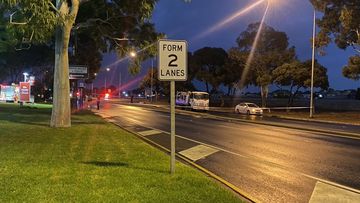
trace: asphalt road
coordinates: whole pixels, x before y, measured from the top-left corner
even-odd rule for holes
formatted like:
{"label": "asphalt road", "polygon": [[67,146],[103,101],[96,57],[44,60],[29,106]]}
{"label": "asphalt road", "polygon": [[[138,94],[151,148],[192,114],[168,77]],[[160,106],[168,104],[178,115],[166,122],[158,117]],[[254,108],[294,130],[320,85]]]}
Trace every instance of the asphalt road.
{"label": "asphalt road", "polygon": [[[202,115],[176,115],[177,154],[200,145],[212,148],[212,152],[194,159],[194,162],[226,180],[257,200],[263,202],[308,202],[321,197],[334,190],[338,192],[340,197],[350,191],[355,197],[359,197],[360,181],[360,139],[337,137],[330,129],[328,134],[278,127],[210,118]],[[165,132],[170,132],[170,117],[169,113],[148,108],[107,103],[100,113],[112,118],[112,121],[135,132],[148,132],[155,129],[159,132],[150,132],[147,138],[167,148],[170,146],[170,136]],[[326,129],[323,124],[319,124],[319,128]],[[320,183],[330,187],[324,189]],[[317,127],[313,122],[310,127]]]}

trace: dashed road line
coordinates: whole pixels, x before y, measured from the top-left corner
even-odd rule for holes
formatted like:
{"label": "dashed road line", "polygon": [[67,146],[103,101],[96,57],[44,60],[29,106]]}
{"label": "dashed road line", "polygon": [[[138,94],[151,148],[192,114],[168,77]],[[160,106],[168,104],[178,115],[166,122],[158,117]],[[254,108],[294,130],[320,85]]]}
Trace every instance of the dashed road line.
{"label": "dashed road line", "polygon": [[203,145],[197,145],[197,146],[184,150],[178,153],[184,156],[193,161],[196,161],[200,159],[204,158],[213,154],[219,151],[220,150],[214,149],[214,148]]}
{"label": "dashed road line", "polygon": [[157,130],[145,130],[147,131],[136,132],[143,136],[147,136],[151,135],[160,134],[161,132]]}
{"label": "dashed road line", "polygon": [[[204,146],[220,151],[235,155],[241,157],[261,162],[262,163],[269,164],[279,168],[287,170],[312,179],[316,180],[325,184],[325,183],[334,187],[356,194],[360,194],[359,190],[329,181],[313,176],[297,171],[281,165],[271,162],[259,159],[260,158],[249,156],[247,156],[234,152],[218,147],[214,146],[198,141],[178,135],[176,135],[176,137],[191,141]],[[160,133],[170,134],[169,132],[163,131],[159,129],[156,129],[152,127],[146,127],[148,128],[159,132]],[[182,157],[191,161],[192,161],[193,165],[194,165],[199,168],[199,166],[193,161],[189,158],[179,153],[176,154],[178,154]],[[139,125],[143,125],[142,123],[134,119],[128,118],[128,119],[135,124]],[[155,143],[155,145],[160,146],[160,148],[164,149],[167,151],[169,150],[167,149],[150,140],[148,140],[152,143]],[[212,173],[212,172],[205,170],[208,172]]]}
{"label": "dashed road line", "polygon": [[309,203],[322,203],[326,202],[337,203],[345,203],[356,202],[360,202],[360,194],[356,193],[343,189],[318,181],[316,184],[310,199]]}

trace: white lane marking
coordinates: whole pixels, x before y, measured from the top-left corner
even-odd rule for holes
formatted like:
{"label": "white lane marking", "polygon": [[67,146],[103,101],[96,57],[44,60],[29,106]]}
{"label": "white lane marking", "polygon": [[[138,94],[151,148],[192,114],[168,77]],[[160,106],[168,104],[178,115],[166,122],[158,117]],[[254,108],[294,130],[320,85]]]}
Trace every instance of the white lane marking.
{"label": "white lane marking", "polygon": [[309,203],[322,203],[326,202],[337,203],[343,203],[360,202],[360,194],[349,191],[324,183],[318,181],[316,184],[310,199]]}
{"label": "white lane marking", "polygon": [[206,157],[215,153],[219,151],[220,150],[214,149],[214,148],[203,145],[197,145],[197,146],[184,150],[178,153],[184,156],[193,161],[197,161],[198,160]]}
{"label": "white lane marking", "polygon": [[[348,190],[360,194],[360,190],[359,190],[343,185],[330,181],[329,181],[313,176],[294,170],[285,166],[280,165],[276,163],[271,162],[261,159],[260,158],[247,155],[243,155],[238,153],[227,150],[226,149],[214,146],[195,140],[178,135],[175,136],[189,141],[190,141],[203,145],[216,149],[220,151],[225,152],[230,154],[248,159],[257,161],[264,164],[268,164],[288,171],[293,172],[308,178],[322,182]],[[146,126],[148,128],[159,131],[166,134],[171,134],[168,132],[164,131],[151,127]],[[137,124],[142,125],[144,124],[134,119],[128,118],[126,118]]]}
{"label": "white lane marking", "polygon": [[[263,123],[255,121],[255,122],[249,120],[245,120],[233,117],[225,117],[202,113],[196,113],[201,115],[196,115],[195,113],[189,112],[177,112],[177,114],[188,116],[192,116],[194,117],[199,116],[202,118],[207,118],[207,119],[211,118],[216,119],[223,122],[228,121],[235,121],[243,123],[250,125],[257,126],[261,125],[265,126],[269,126],[279,128],[283,128],[288,129],[295,130],[299,132],[308,132],[317,133],[314,135],[322,135],[340,138],[345,138],[355,140],[360,140],[360,137],[354,136],[341,135],[337,134],[332,134],[332,132],[318,132],[311,129],[293,129],[295,128],[299,128],[299,126],[293,126],[294,128],[290,126],[284,126],[280,124],[274,123],[276,122]],[[158,111],[163,112],[167,112],[169,111],[159,109]],[[335,131],[334,133],[342,133],[341,131],[337,132]],[[158,110],[152,109],[156,112]],[[298,135],[293,135],[296,136],[300,136]],[[116,104],[119,105],[121,104]]]}
{"label": "white lane marking", "polygon": [[147,131],[136,132],[143,136],[147,136],[151,135],[160,134],[161,132],[157,130],[145,130]]}
{"label": "white lane marking", "polygon": [[334,187],[340,188],[345,190],[350,191],[354,193],[356,193],[360,195],[360,190],[359,190],[349,187],[329,181],[319,178],[309,175],[303,173],[299,173],[302,175],[309,178],[317,180],[319,182],[321,182],[325,184],[330,185]]}

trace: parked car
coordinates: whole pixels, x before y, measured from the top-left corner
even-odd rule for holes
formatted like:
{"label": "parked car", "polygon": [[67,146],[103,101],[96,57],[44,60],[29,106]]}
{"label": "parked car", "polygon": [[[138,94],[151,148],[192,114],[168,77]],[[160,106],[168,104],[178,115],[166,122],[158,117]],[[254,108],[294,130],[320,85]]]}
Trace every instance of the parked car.
{"label": "parked car", "polygon": [[263,114],[263,110],[260,107],[253,103],[241,103],[235,106],[235,112],[241,114],[239,113],[250,115],[261,115]]}

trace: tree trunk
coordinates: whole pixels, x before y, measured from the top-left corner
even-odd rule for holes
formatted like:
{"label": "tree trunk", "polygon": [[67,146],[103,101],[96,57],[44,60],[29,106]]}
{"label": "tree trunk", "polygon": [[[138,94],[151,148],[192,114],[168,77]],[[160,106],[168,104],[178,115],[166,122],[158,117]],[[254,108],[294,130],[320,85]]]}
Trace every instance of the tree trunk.
{"label": "tree trunk", "polygon": [[262,106],[263,108],[267,106],[268,89],[268,85],[263,85],[265,86],[261,86],[261,92]]}
{"label": "tree trunk", "polygon": [[294,86],[292,83],[290,90],[290,94],[288,100],[287,106],[289,107],[291,104],[292,106],[291,102],[293,99],[293,95],[292,91]]}
{"label": "tree trunk", "polygon": [[233,87],[232,90],[232,95],[235,96],[237,88],[235,87]]}
{"label": "tree trunk", "polygon": [[296,91],[295,92],[292,96],[290,103],[291,106],[293,106],[293,103],[295,98],[299,91],[300,87],[297,87]]}
{"label": "tree trunk", "polygon": [[54,84],[53,101],[53,106],[50,127],[70,127],[71,125],[70,93],[69,71],[68,50],[68,46],[70,37],[70,33],[71,29],[68,25],[61,26],[63,27],[58,27],[56,31],[55,54]]}
{"label": "tree trunk", "polygon": [[68,48],[70,37],[72,27],[75,21],[79,7],[79,0],[72,0],[71,4],[72,2],[71,11],[66,1],[61,2],[57,0],[57,7],[59,10],[59,18],[62,18],[64,20],[58,26],[56,30],[55,43],[55,60],[53,96],[53,105],[51,118],[50,125],[52,127],[71,127],[71,118],[70,95],[69,66]]}

